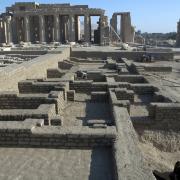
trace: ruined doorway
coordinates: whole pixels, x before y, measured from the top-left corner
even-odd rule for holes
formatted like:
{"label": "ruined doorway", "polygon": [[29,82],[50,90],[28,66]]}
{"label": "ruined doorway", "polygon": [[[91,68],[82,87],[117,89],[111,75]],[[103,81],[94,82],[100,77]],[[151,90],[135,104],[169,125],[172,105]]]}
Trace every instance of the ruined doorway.
{"label": "ruined doorway", "polygon": [[39,36],[39,17],[37,16],[30,16],[30,39],[32,43],[38,43],[36,42],[40,41]]}
{"label": "ruined doorway", "polygon": [[80,43],[84,42],[85,37],[84,39],[84,32],[85,34],[84,29],[84,16],[79,16],[78,14],[75,18],[75,38],[76,42]]}
{"label": "ruined doorway", "polygon": [[121,30],[121,15],[117,15],[117,33],[119,36],[120,38]]}
{"label": "ruined doorway", "polygon": [[91,16],[90,20],[91,18],[90,24],[91,30],[90,37],[90,41],[94,44],[100,44],[100,29],[99,24],[100,20],[100,16]]}
{"label": "ruined doorway", "polygon": [[48,15],[50,16],[45,16],[45,38],[47,43],[53,42],[54,40],[54,16],[52,15]]}

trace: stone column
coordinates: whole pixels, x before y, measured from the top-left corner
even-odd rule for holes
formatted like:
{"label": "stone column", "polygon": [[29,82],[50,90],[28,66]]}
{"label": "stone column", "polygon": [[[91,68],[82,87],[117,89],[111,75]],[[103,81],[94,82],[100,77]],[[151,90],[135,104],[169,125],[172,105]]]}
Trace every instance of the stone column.
{"label": "stone column", "polygon": [[54,39],[56,42],[60,42],[60,22],[59,13],[58,15],[54,15]]}
{"label": "stone column", "polygon": [[110,31],[111,29],[111,40],[113,41],[117,41],[118,40],[117,35],[117,15],[118,14],[114,13],[110,22],[111,27]]}
{"label": "stone column", "polygon": [[12,35],[11,22],[11,16],[6,16],[5,20],[6,26],[6,43],[9,45],[13,44],[12,43]]}
{"label": "stone column", "polygon": [[90,36],[91,32],[90,25],[90,18],[89,14],[85,14],[84,19],[84,36],[85,42],[90,42]]}
{"label": "stone column", "polygon": [[180,19],[179,22],[177,24],[177,30],[176,43],[176,47],[180,47]]}
{"label": "stone column", "polygon": [[77,34],[78,38],[76,39],[81,40],[81,24],[79,16],[77,18]]}
{"label": "stone column", "polygon": [[101,15],[100,18],[99,22],[100,34],[100,44],[103,45],[109,45],[109,30],[108,21],[108,17],[103,15]]}
{"label": "stone column", "polygon": [[69,41],[71,42],[75,42],[75,19],[74,15],[70,14],[69,17]]}
{"label": "stone column", "polygon": [[25,32],[25,42],[30,42],[31,41],[30,38],[30,27],[29,16],[25,16],[24,18]]}
{"label": "stone column", "polygon": [[122,13],[121,20],[121,30],[120,34],[122,39],[122,41],[126,43],[127,42],[133,42],[134,40],[134,29],[132,28],[131,21],[130,13],[129,12],[127,13]]}
{"label": "stone column", "polygon": [[0,18],[0,44],[4,43],[4,31],[3,20],[4,19]]}
{"label": "stone column", "polygon": [[40,15],[39,18],[39,33],[40,41],[41,43],[45,42],[45,22],[44,15]]}

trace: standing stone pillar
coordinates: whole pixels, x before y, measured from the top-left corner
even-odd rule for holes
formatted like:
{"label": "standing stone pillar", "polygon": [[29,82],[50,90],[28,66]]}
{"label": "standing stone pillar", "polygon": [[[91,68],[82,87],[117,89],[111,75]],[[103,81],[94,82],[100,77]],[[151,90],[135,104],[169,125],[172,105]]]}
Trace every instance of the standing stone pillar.
{"label": "standing stone pillar", "polygon": [[11,16],[6,16],[5,20],[6,26],[6,34],[5,32],[6,36],[6,41],[7,45],[11,45],[12,43],[12,35],[11,22]]}
{"label": "standing stone pillar", "polygon": [[108,21],[108,17],[103,15],[100,16],[99,24],[100,34],[100,38],[99,36],[100,43],[102,46],[105,45],[109,45],[109,30]]}
{"label": "standing stone pillar", "polygon": [[40,41],[41,43],[45,42],[45,22],[44,15],[40,15],[39,18],[39,31]]}
{"label": "standing stone pillar", "polygon": [[25,16],[24,18],[25,30],[25,42],[30,42],[31,41],[30,38],[30,27],[29,16]]}
{"label": "standing stone pillar", "polygon": [[90,24],[90,18],[89,14],[85,14],[84,21],[84,36],[85,42],[90,42],[91,31]]}
{"label": "standing stone pillar", "polygon": [[122,41],[126,43],[127,42],[134,42],[134,29],[131,24],[131,17],[129,12],[127,13],[122,13],[121,20],[121,30],[120,34],[122,39]]}
{"label": "standing stone pillar", "polygon": [[177,30],[176,43],[176,47],[180,47],[180,19],[179,22],[177,24]]}
{"label": "standing stone pillar", "polygon": [[60,22],[59,13],[58,15],[54,15],[54,39],[56,42],[60,42]]}
{"label": "standing stone pillar", "polygon": [[71,42],[75,42],[75,19],[74,15],[70,14],[69,17],[69,41]]}
{"label": "standing stone pillar", "polygon": [[0,44],[4,43],[4,31],[3,20],[4,19],[0,18]]}
{"label": "standing stone pillar", "polygon": [[81,40],[81,24],[79,16],[77,16],[77,26],[76,24],[77,28],[77,40]]}

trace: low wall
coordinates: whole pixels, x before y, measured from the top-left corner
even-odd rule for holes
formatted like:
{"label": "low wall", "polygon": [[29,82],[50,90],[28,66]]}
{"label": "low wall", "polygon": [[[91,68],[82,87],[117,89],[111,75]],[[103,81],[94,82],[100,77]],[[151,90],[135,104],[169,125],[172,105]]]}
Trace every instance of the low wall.
{"label": "low wall", "polygon": [[44,93],[48,94],[51,91],[56,90],[60,90],[60,89],[65,91],[68,90],[69,90],[69,83],[67,82],[52,81],[44,80],[40,81],[32,80],[27,80],[23,81],[20,81],[18,84],[19,92],[22,93],[28,94],[28,93],[32,94],[33,93]]}
{"label": "low wall", "polygon": [[36,109],[6,109],[0,110],[0,121],[23,121],[27,118],[33,118],[40,119],[44,119],[44,123],[45,125],[49,125],[51,124],[50,122],[51,118],[55,116],[56,114],[55,109],[55,105],[53,104],[42,104]]}
{"label": "low wall", "polygon": [[115,161],[117,172],[117,179],[120,180],[144,180],[146,179],[151,180],[155,180],[155,178],[152,173],[147,167],[147,166],[144,161],[143,157],[138,146],[138,138],[136,133],[131,122],[129,115],[126,108],[125,108],[114,106],[113,109],[113,113],[116,126],[117,130],[117,137],[116,142],[114,146],[114,151]]}
{"label": "low wall", "polygon": [[128,90],[125,88],[115,88],[115,93],[117,97],[118,100],[129,100],[132,104],[134,101],[134,92],[132,90]]}
{"label": "low wall", "polygon": [[22,122],[0,122],[0,146],[5,146],[12,147],[10,146],[21,147],[38,147],[43,148],[41,147],[56,148],[86,148],[98,146],[112,146],[116,138],[116,131],[115,127],[108,127],[104,129],[95,129],[87,127],[63,127],[43,126],[43,119],[27,119]]}
{"label": "low wall", "polygon": [[91,80],[86,80],[84,81],[71,81],[69,85],[70,85],[70,90],[74,90],[78,93],[91,93],[93,91],[107,91],[107,82],[94,82]]}
{"label": "low wall", "polygon": [[144,70],[148,72],[172,72],[172,67],[170,66],[157,66],[151,65],[153,66],[144,66]]}
{"label": "low wall", "polygon": [[118,75],[114,77],[117,83],[118,82],[122,82],[135,83],[146,83],[146,82],[145,78],[141,75]]}
{"label": "low wall", "polygon": [[47,78],[61,78],[64,74],[65,76],[65,72],[62,72],[60,69],[56,68],[53,69],[52,67],[51,69],[47,69]]}
{"label": "low wall", "polygon": [[104,74],[98,71],[88,71],[87,74],[87,79],[89,80],[93,80],[95,82],[105,82],[105,78],[106,79],[104,75],[102,75]]}
{"label": "low wall", "polygon": [[[71,51],[71,57],[82,58],[96,58],[107,59],[107,57],[112,57],[112,59],[118,59],[123,58],[132,59],[137,60],[135,59],[139,59],[147,52],[139,51],[122,51],[112,52],[108,50],[109,51],[98,51]],[[173,60],[174,56],[173,52],[151,52],[147,54],[152,54],[155,59],[160,60]]]}
{"label": "low wall", "polygon": [[36,109],[42,104],[55,104],[56,112],[58,114],[61,112],[64,107],[65,103],[64,96],[64,92],[62,91],[52,91],[48,94],[36,94],[34,97],[33,94],[27,95],[29,94],[20,95],[14,92],[10,92],[12,91],[8,92],[2,92],[0,95],[0,109]]}
{"label": "low wall", "polygon": [[[124,107],[128,110],[129,114],[130,112],[130,101],[128,100],[118,100],[116,95],[114,89],[111,89],[110,87],[109,92],[109,100],[111,111],[112,113],[113,111],[113,106]],[[112,115],[113,117],[113,114]]]}
{"label": "low wall", "polygon": [[175,122],[180,123],[180,103],[151,103],[149,107],[149,116],[155,120],[156,121],[161,121],[166,122],[170,124],[173,122],[174,124]]}
{"label": "low wall", "polygon": [[137,94],[153,94],[156,90],[156,89],[153,85],[149,84],[131,84],[130,90],[131,89],[132,90]]}
{"label": "low wall", "polygon": [[16,54],[29,55],[43,55],[48,53],[48,51],[46,50],[13,50],[9,51],[0,51],[0,55],[12,54]]}
{"label": "low wall", "polygon": [[58,68],[65,70],[68,70],[72,68],[73,64],[67,61],[59,61],[58,64]]}
{"label": "low wall", "polygon": [[57,68],[58,66],[58,61],[61,61],[66,58],[70,56],[70,49],[68,48],[59,48],[60,50],[55,53],[49,53],[38,57],[31,60],[27,62],[22,63],[17,65],[18,64],[13,64],[7,67],[3,68],[0,69],[0,91],[11,90],[18,90],[18,88],[17,83],[22,80],[36,78],[46,77],[48,68]]}

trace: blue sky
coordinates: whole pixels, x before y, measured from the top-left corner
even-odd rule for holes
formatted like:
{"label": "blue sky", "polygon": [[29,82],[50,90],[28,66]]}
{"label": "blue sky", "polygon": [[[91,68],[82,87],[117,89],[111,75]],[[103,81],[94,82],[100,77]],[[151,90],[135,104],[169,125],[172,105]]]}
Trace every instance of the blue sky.
{"label": "blue sky", "polygon": [[[124,11],[130,11],[131,13],[132,19],[132,23],[136,26],[136,30],[140,29],[143,32],[169,32],[176,31],[177,23],[180,17],[180,0],[68,0],[70,1],[64,0],[38,0],[35,2],[42,3],[61,3],[82,4],[86,4],[93,8],[94,7],[105,9],[108,16],[111,17],[113,12]],[[5,11],[5,6],[9,6],[15,2],[14,0],[0,0],[0,11]],[[23,2],[29,2],[26,0],[18,0],[16,1]]]}

